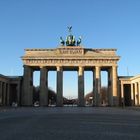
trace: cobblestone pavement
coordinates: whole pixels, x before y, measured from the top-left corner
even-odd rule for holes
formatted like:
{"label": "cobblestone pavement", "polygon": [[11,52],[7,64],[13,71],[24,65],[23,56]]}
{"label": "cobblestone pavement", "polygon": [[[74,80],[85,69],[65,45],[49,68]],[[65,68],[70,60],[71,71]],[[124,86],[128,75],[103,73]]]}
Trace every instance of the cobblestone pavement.
{"label": "cobblestone pavement", "polygon": [[6,108],[0,108],[0,140],[140,140],[140,109],[127,108],[121,109],[123,108],[117,108],[101,107],[97,108],[93,107],[82,107],[84,108],[76,107],[61,107],[63,108],[56,107],[52,107],[46,108],[39,107],[35,108],[14,108],[10,109]]}

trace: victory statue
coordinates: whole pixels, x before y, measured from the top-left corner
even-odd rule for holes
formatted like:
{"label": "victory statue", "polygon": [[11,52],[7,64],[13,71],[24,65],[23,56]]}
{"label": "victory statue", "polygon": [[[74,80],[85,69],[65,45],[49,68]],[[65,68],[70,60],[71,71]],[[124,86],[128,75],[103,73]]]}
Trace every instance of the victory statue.
{"label": "victory statue", "polygon": [[65,46],[63,45],[70,46],[77,46],[75,45],[80,46],[81,42],[81,37],[79,37],[79,38],[76,42],[75,36],[74,36],[71,34],[72,30],[72,26],[69,27],[68,25],[68,30],[69,34],[66,38],[66,40],[65,42],[61,36],[60,38],[60,42],[61,46]]}

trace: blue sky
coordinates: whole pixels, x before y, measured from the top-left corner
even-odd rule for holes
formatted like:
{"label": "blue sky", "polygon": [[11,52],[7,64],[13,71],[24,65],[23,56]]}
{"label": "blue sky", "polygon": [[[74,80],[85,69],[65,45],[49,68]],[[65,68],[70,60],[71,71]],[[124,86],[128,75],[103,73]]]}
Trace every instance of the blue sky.
{"label": "blue sky", "polygon": [[[0,69],[0,73],[6,75],[22,75],[23,71],[22,62],[20,56],[24,55],[24,48],[56,48],[59,44],[59,37],[62,36],[65,38],[67,34],[67,26],[72,25],[73,27],[73,34],[78,38],[81,34],[82,38],[82,45],[86,48],[117,48],[117,54],[121,56],[121,59],[118,64],[118,75],[136,75],[140,74],[140,67],[139,63],[140,57],[140,14],[140,0],[0,0],[0,62],[1,66]],[[77,72],[69,73],[65,72],[64,77],[64,81],[65,91],[70,92],[71,89],[68,87],[74,87],[73,90],[78,88],[72,84],[73,79],[67,80],[71,74],[74,79],[74,84],[77,84]],[[88,83],[89,79],[88,77],[91,77],[92,73],[86,73],[85,79],[87,87],[86,91],[91,91],[91,83]],[[50,86],[55,86],[55,73],[50,73]],[[75,92],[74,90],[71,92]]]}

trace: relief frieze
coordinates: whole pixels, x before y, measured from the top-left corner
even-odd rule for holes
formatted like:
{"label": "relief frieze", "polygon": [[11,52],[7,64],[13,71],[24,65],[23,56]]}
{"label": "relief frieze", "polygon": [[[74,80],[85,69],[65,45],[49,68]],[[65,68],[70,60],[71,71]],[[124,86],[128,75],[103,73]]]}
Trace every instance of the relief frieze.
{"label": "relief frieze", "polygon": [[80,60],[74,59],[76,60],[68,59],[57,59],[59,60],[55,59],[43,60],[33,60],[29,59],[31,60],[27,59],[29,60],[24,60],[24,63],[28,65],[32,65],[32,64],[36,65],[45,64],[46,66],[49,65],[54,65],[61,64],[61,65],[65,64],[67,65],[74,64],[76,65],[83,64],[87,65],[86,64],[90,65],[91,63],[91,65],[96,64],[115,64],[118,62],[115,60],[85,60],[87,59],[82,60],[78,59]]}

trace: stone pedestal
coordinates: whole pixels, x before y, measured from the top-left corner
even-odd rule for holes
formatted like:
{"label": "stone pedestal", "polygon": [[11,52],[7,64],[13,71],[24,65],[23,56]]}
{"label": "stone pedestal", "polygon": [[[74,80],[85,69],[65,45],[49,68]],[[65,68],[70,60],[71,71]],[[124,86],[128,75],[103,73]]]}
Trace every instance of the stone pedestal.
{"label": "stone pedestal", "polygon": [[31,67],[25,65],[24,68],[23,83],[22,99],[22,105],[25,106],[32,106],[33,104],[33,73]]}
{"label": "stone pedestal", "polygon": [[84,93],[84,68],[83,67],[79,67],[78,76],[78,106],[82,107],[85,106]]}
{"label": "stone pedestal", "polygon": [[41,67],[40,72],[40,106],[48,106],[48,73],[46,68],[45,67]]}
{"label": "stone pedestal", "polygon": [[62,107],[63,105],[63,72],[62,67],[59,67],[58,65],[57,70],[57,93],[56,106],[58,107]]}

